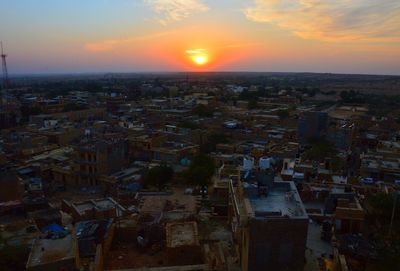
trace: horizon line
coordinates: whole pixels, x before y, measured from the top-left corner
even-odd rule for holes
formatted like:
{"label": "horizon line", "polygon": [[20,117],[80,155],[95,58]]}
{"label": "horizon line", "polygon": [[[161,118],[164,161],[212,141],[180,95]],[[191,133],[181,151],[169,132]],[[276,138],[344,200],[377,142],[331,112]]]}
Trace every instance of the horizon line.
{"label": "horizon line", "polygon": [[158,70],[160,71],[153,70],[155,71],[104,71],[100,72],[92,71],[68,72],[28,72],[14,73],[8,74],[9,78],[17,77],[30,76],[35,76],[39,77],[48,76],[73,76],[104,75],[108,75],[112,74],[116,75],[143,74],[185,74],[189,73],[196,74],[200,74],[235,73],[242,73],[255,74],[259,73],[270,74],[324,74],[334,75],[373,76],[387,76],[400,77],[400,74],[360,73],[330,72],[303,71],[266,71],[236,70],[228,71],[230,70],[211,71],[198,71],[194,70],[184,71],[185,70],[168,71]]}

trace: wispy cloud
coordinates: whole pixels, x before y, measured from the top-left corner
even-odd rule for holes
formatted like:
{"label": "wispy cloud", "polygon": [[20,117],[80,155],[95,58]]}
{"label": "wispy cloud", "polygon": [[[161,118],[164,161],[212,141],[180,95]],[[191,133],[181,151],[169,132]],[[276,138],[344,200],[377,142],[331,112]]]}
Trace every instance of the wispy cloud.
{"label": "wispy cloud", "polygon": [[186,18],[193,14],[206,11],[210,8],[200,0],[144,0],[145,2],[153,7],[154,11],[162,16],[159,20],[160,23],[164,25],[172,21],[178,21]]}
{"label": "wispy cloud", "polygon": [[243,43],[229,44],[218,47],[218,48],[222,49],[233,48],[239,48],[250,47],[257,46],[265,44],[264,42],[251,42],[247,43]]}
{"label": "wispy cloud", "polygon": [[400,41],[400,0],[326,0],[322,1],[318,0],[254,0],[254,4],[243,11],[248,19],[258,22],[270,23],[289,30],[296,35],[306,39],[314,39],[328,41],[368,41],[395,42]]}
{"label": "wispy cloud", "polygon": [[96,52],[101,52],[112,51],[118,46],[135,42],[150,40],[170,35],[176,32],[172,31],[166,31],[164,32],[160,32],[152,34],[142,36],[138,36],[130,38],[118,39],[113,39],[91,42],[89,42],[84,45],[84,47],[87,51]]}
{"label": "wispy cloud", "polygon": [[204,49],[189,49],[185,51],[187,53],[185,54],[192,55],[204,55],[206,54],[206,50]]}

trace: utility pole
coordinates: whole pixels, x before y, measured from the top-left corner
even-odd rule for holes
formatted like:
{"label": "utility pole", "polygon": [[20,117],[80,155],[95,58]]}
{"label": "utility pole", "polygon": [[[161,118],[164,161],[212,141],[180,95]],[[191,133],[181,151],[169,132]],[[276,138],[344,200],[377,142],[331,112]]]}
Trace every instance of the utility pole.
{"label": "utility pole", "polygon": [[1,50],[2,67],[3,75],[3,88],[6,89],[9,87],[9,83],[8,72],[6,59],[7,55],[5,53],[4,55],[3,46],[2,42],[0,42]]}

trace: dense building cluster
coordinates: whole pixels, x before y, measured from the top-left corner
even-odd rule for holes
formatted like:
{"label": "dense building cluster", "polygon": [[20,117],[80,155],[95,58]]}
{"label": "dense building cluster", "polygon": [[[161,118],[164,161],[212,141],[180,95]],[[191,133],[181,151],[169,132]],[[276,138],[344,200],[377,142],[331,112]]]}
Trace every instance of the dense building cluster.
{"label": "dense building cluster", "polygon": [[[392,108],[383,115],[375,112],[372,103],[355,102],[348,97],[360,93],[291,86],[290,80],[281,85],[227,79],[214,80],[165,77],[161,79],[147,78],[130,85],[107,79],[96,79],[90,88],[53,93],[35,81],[2,92],[0,152],[0,252],[1,264],[12,270],[228,270],[256,271],[263,270],[398,270],[400,212],[396,205],[400,182],[400,135],[399,108]],[[74,84],[60,79],[61,86]]]}

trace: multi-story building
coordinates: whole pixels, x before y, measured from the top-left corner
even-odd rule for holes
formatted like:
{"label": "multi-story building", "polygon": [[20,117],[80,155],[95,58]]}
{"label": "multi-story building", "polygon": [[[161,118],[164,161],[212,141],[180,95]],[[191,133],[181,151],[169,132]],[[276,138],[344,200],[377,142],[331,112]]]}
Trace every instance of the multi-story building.
{"label": "multi-story building", "polygon": [[307,142],[310,138],[322,136],[325,131],[326,131],[328,123],[328,115],[326,112],[310,111],[302,114],[299,119],[298,126],[298,134],[299,142],[303,144]]}
{"label": "multi-story building", "polygon": [[131,159],[152,160],[152,149],[160,146],[166,141],[167,137],[165,134],[159,133],[152,134],[146,134],[128,137],[129,151],[129,156]]}
{"label": "multi-story building", "polygon": [[113,140],[102,140],[98,139],[96,140],[91,140],[85,141],[75,147],[73,166],[73,169],[76,174],[76,181],[81,185],[100,185],[100,175],[107,175],[117,171],[124,167],[127,162],[127,145],[126,140],[117,139]]}
{"label": "multi-story building", "polygon": [[229,214],[229,218],[234,235],[235,242],[239,253],[240,263],[243,271],[274,270],[303,270],[305,259],[305,254],[308,225],[308,217],[294,183],[290,182],[274,181],[274,174],[264,170],[260,170],[256,172],[245,171],[245,179],[237,181],[237,186],[231,181],[229,185],[230,201]]}

